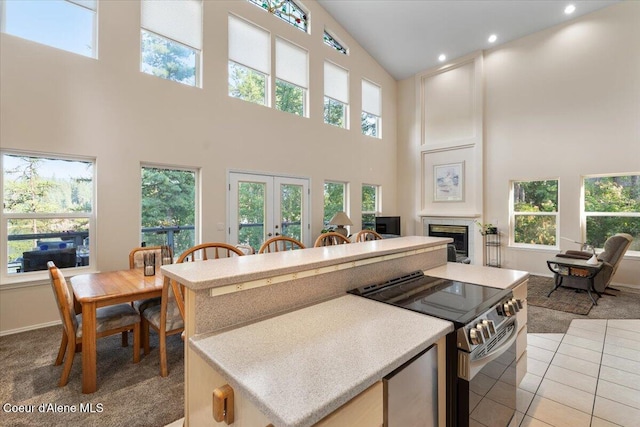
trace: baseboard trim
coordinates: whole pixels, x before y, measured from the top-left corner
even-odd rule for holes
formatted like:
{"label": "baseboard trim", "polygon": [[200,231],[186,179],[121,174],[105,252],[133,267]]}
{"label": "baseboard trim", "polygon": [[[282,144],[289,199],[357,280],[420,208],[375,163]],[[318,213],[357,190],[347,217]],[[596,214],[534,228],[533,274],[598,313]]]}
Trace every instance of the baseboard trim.
{"label": "baseboard trim", "polygon": [[39,329],[51,326],[60,325],[62,321],[58,320],[56,321],[48,322],[39,324],[31,325],[25,327],[8,330],[0,331],[0,337],[3,336],[11,335],[23,332]]}

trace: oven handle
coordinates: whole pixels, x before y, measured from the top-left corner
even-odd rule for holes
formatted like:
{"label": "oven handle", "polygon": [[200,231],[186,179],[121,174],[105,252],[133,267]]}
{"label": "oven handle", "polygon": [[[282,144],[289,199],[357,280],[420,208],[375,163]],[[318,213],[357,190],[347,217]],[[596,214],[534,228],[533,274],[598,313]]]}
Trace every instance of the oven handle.
{"label": "oven handle", "polygon": [[485,366],[505,353],[517,339],[518,323],[516,319],[513,324],[514,327],[509,338],[504,341],[499,347],[495,348],[488,354],[480,358],[474,360],[470,360],[470,355],[471,354],[459,351],[459,362],[458,377],[469,381]]}

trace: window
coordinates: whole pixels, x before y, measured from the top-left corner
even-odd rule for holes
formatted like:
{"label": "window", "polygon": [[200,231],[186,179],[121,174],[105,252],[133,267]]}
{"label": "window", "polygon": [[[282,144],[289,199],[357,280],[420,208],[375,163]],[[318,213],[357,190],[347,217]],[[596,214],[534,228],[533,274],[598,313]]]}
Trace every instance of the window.
{"label": "window", "polygon": [[342,128],[348,128],[347,113],[349,98],[348,71],[330,62],[325,61],[324,66],[324,122]]}
{"label": "window", "polygon": [[368,185],[364,184],[362,187],[362,229],[368,229],[375,230],[375,217],[380,212],[379,205],[380,201],[379,192],[379,186],[373,185]]}
{"label": "window", "polygon": [[331,47],[337,51],[345,55],[349,54],[348,53],[347,49],[345,48],[341,42],[340,42],[326,30],[324,32],[323,39],[325,44]]}
{"label": "window", "polygon": [[90,253],[89,244],[92,240],[95,226],[94,201],[94,161],[45,157],[39,157],[17,153],[2,153],[3,182],[2,237],[6,236],[6,257],[2,257],[2,276],[20,274],[47,269],[46,262],[52,259],[60,269],[88,265]]}
{"label": "window", "polygon": [[283,111],[302,116],[306,116],[306,105],[308,82],[308,52],[280,38],[276,38],[276,108]]}
{"label": "window", "polygon": [[512,192],[511,203],[514,244],[557,247],[558,241],[558,180],[545,180],[543,181],[518,181],[512,182]]}
{"label": "window", "polygon": [[192,86],[199,86],[199,73],[200,55],[202,47],[202,0],[165,1],[141,0],[141,71],[158,77]]}
{"label": "window", "polygon": [[381,122],[381,88],[378,86],[364,79],[362,81],[362,112],[361,121],[362,133],[365,135],[380,138],[381,136],[380,128]]}
{"label": "window", "polygon": [[96,45],[96,0],[49,0],[47,1],[3,1],[0,7],[4,7],[2,21],[2,32],[64,50],[89,57],[97,58]]}
{"label": "window", "polygon": [[141,171],[141,242],[148,246],[159,245],[169,245],[176,257],[189,248],[196,244],[195,232],[196,214],[196,170],[172,169],[148,166],[142,166]]}
{"label": "window", "polygon": [[234,16],[230,15],[228,20],[229,26],[229,74],[228,78],[229,90],[229,96],[264,105],[268,105],[268,98],[269,88],[268,84],[270,73],[270,33]]}
{"label": "window", "polygon": [[336,213],[342,211],[347,213],[346,198],[346,184],[341,182],[333,182],[327,181],[324,185],[324,210],[323,225],[326,230],[329,226],[329,222]]}
{"label": "window", "polygon": [[603,248],[605,240],[616,233],[628,233],[634,237],[629,251],[640,251],[640,175],[613,175],[611,176],[597,176],[584,178],[584,191],[583,214],[585,218],[583,222],[586,226],[586,243],[596,248]]}
{"label": "window", "polygon": [[307,15],[300,6],[291,0],[248,0],[252,3],[266,10],[286,22],[304,32],[308,32],[308,20]]}

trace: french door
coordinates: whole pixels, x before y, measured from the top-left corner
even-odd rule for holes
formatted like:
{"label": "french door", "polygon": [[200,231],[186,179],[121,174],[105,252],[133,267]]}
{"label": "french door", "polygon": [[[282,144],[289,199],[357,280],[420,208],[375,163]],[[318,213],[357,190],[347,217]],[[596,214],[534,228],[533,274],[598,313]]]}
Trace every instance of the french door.
{"label": "french door", "polygon": [[309,202],[309,179],[279,176],[230,172],[229,177],[229,243],[234,244],[249,244],[257,251],[265,240],[278,235],[283,235],[299,240],[307,246],[311,245],[310,239]]}

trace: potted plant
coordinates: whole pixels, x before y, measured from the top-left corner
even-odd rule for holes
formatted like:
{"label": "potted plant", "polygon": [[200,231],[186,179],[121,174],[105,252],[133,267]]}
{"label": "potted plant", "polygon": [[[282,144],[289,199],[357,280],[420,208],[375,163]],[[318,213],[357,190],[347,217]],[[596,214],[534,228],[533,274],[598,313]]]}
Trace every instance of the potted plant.
{"label": "potted plant", "polygon": [[479,232],[483,235],[488,235],[497,234],[498,232],[497,227],[490,223],[486,223],[486,224],[475,221],[475,222],[479,228]]}

